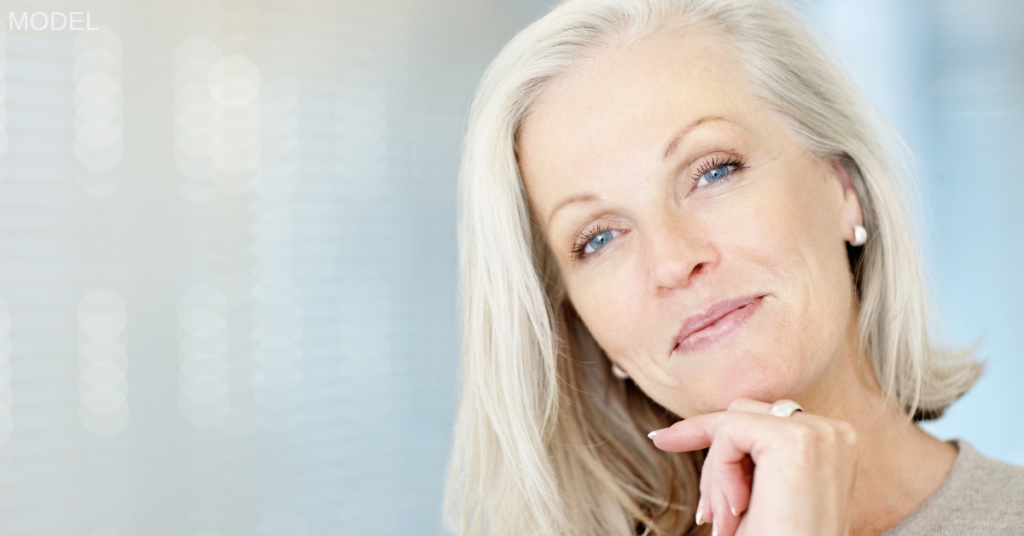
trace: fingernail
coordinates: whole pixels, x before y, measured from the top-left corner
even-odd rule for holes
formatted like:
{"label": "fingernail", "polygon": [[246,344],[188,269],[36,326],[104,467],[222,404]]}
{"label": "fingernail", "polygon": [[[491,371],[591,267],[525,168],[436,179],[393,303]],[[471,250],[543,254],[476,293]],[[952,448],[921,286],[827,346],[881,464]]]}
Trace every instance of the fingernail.
{"label": "fingernail", "polygon": [[712,536],[717,536],[717,524],[713,523],[712,524]]}
{"label": "fingernail", "polygon": [[699,504],[697,509],[696,516],[696,525],[699,525],[698,526],[703,524],[702,518],[703,514],[702,509],[700,504]]}
{"label": "fingernail", "polygon": [[730,507],[730,509],[734,517],[738,517],[740,515],[734,507]]}
{"label": "fingernail", "polygon": [[653,439],[654,437],[665,429],[661,429],[650,432],[647,436],[648,438]]}

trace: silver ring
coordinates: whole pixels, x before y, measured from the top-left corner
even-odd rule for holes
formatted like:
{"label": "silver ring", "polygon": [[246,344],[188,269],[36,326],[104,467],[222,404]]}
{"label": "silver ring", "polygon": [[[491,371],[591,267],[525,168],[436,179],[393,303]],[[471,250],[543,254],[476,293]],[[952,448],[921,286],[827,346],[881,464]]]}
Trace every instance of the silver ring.
{"label": "silver ring", "polygon": [[789,417],[796,411],[803,411],[802,407],[795,402],[787,400],[787,401],[778,402],[772,405],[771,409],[769,410],[769,414],[780,417]]}

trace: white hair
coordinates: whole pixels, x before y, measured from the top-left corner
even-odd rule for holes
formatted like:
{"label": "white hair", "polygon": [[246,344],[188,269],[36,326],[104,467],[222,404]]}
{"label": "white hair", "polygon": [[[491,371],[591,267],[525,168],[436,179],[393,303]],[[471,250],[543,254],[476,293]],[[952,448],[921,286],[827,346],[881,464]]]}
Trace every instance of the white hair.
{"label": "white hair", "polygon": [[702,453],[668,454],[655,449],[643,434],[679,419],[650,399],[630,381],[620,382],[611,377],[608,360],[568,302],[550,250],[531,217],[517,163],[516,143],[521,121],[538,94],[555,78],[566,73],[603,46],[639,39],[659,30],[709,29],[727,37],[758,98],[783,118],[809,153],[845,166],[857,192],[869,238],[863,247],[849,249],[859,303],[860,341],[888,400],[899,402],[909,418],[935,418],[974,384],[982,368],[970,351],[951,351],[935,345],[929,335],[932,314],[910,211],[914,182],[891,142],[899,139],[810,33],[796,9],[774,0],[568,0],[517,35],[490,64],[473,100],[460,171],[458,236],[460,255],[461,391],[446,500],[446,524],[461,536],[688,534],[696,531],[693,520]]}

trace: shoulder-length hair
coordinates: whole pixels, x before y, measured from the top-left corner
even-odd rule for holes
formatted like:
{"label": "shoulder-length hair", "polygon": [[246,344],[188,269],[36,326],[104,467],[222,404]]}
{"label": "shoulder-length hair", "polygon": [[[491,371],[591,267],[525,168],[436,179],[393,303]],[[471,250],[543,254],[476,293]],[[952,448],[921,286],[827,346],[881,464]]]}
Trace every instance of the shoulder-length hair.
{"label": "shoulder-length hair", "polygon": [[693,523],[702,453],[668,454],[653,447],[644,434],[679,420],[629,382],[612,378],[609,361],[568,302],[549,245],[532,221],[517,163],[516,142],[522,118],[546,84],[604,46],[636,40],[660,30],[708,29],[727,37],[758,98],[785,119],[804,148],[816,156],[845,165],[856,189],[869,237],[865,246],[849,249],[859,303],[860,338],[888,400],[898,402],[909,418],[934,418],[972,386],[982,369],[971,351],[954,352],[933,345],[929,337],[930,308],[910,209],[915,184],[891,142],[899,139],[870,106],[842,70],[822,49],[793,8],[773,0],[567,0],[517,35],[492,62],[474,96],[460,172],[458,235],[460,258],[461,390],[446,500],[446,524],[459,535],[678,535],[698,532]]}

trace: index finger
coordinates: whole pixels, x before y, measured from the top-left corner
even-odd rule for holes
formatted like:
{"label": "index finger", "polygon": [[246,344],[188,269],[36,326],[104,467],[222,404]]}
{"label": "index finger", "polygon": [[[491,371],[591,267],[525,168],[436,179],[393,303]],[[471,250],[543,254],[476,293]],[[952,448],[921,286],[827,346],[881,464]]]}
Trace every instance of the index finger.
{"label": "index finger", "polygon": [[793,417],[785,418],[770,415],[737,411],[725,411],[700,415],[680,421],[665,429],[657,431],[652,437],[656,448],[671,452],[684,452],[708,448],[718,433],[720,428],[728,424],[733,440],[748,453],[754,454],[755,445],[776,438],[786,430],[797,424]]}
{"label": "index finger", "polygon": [[654,432],[649,436],[654,442],[655,446],[662,450],[673,452],[683,452],[700,450],[710,447],[716,431],[721,422],[726,416],[726,412],[714,412],[691,417],[678,422],[667,428]]}

